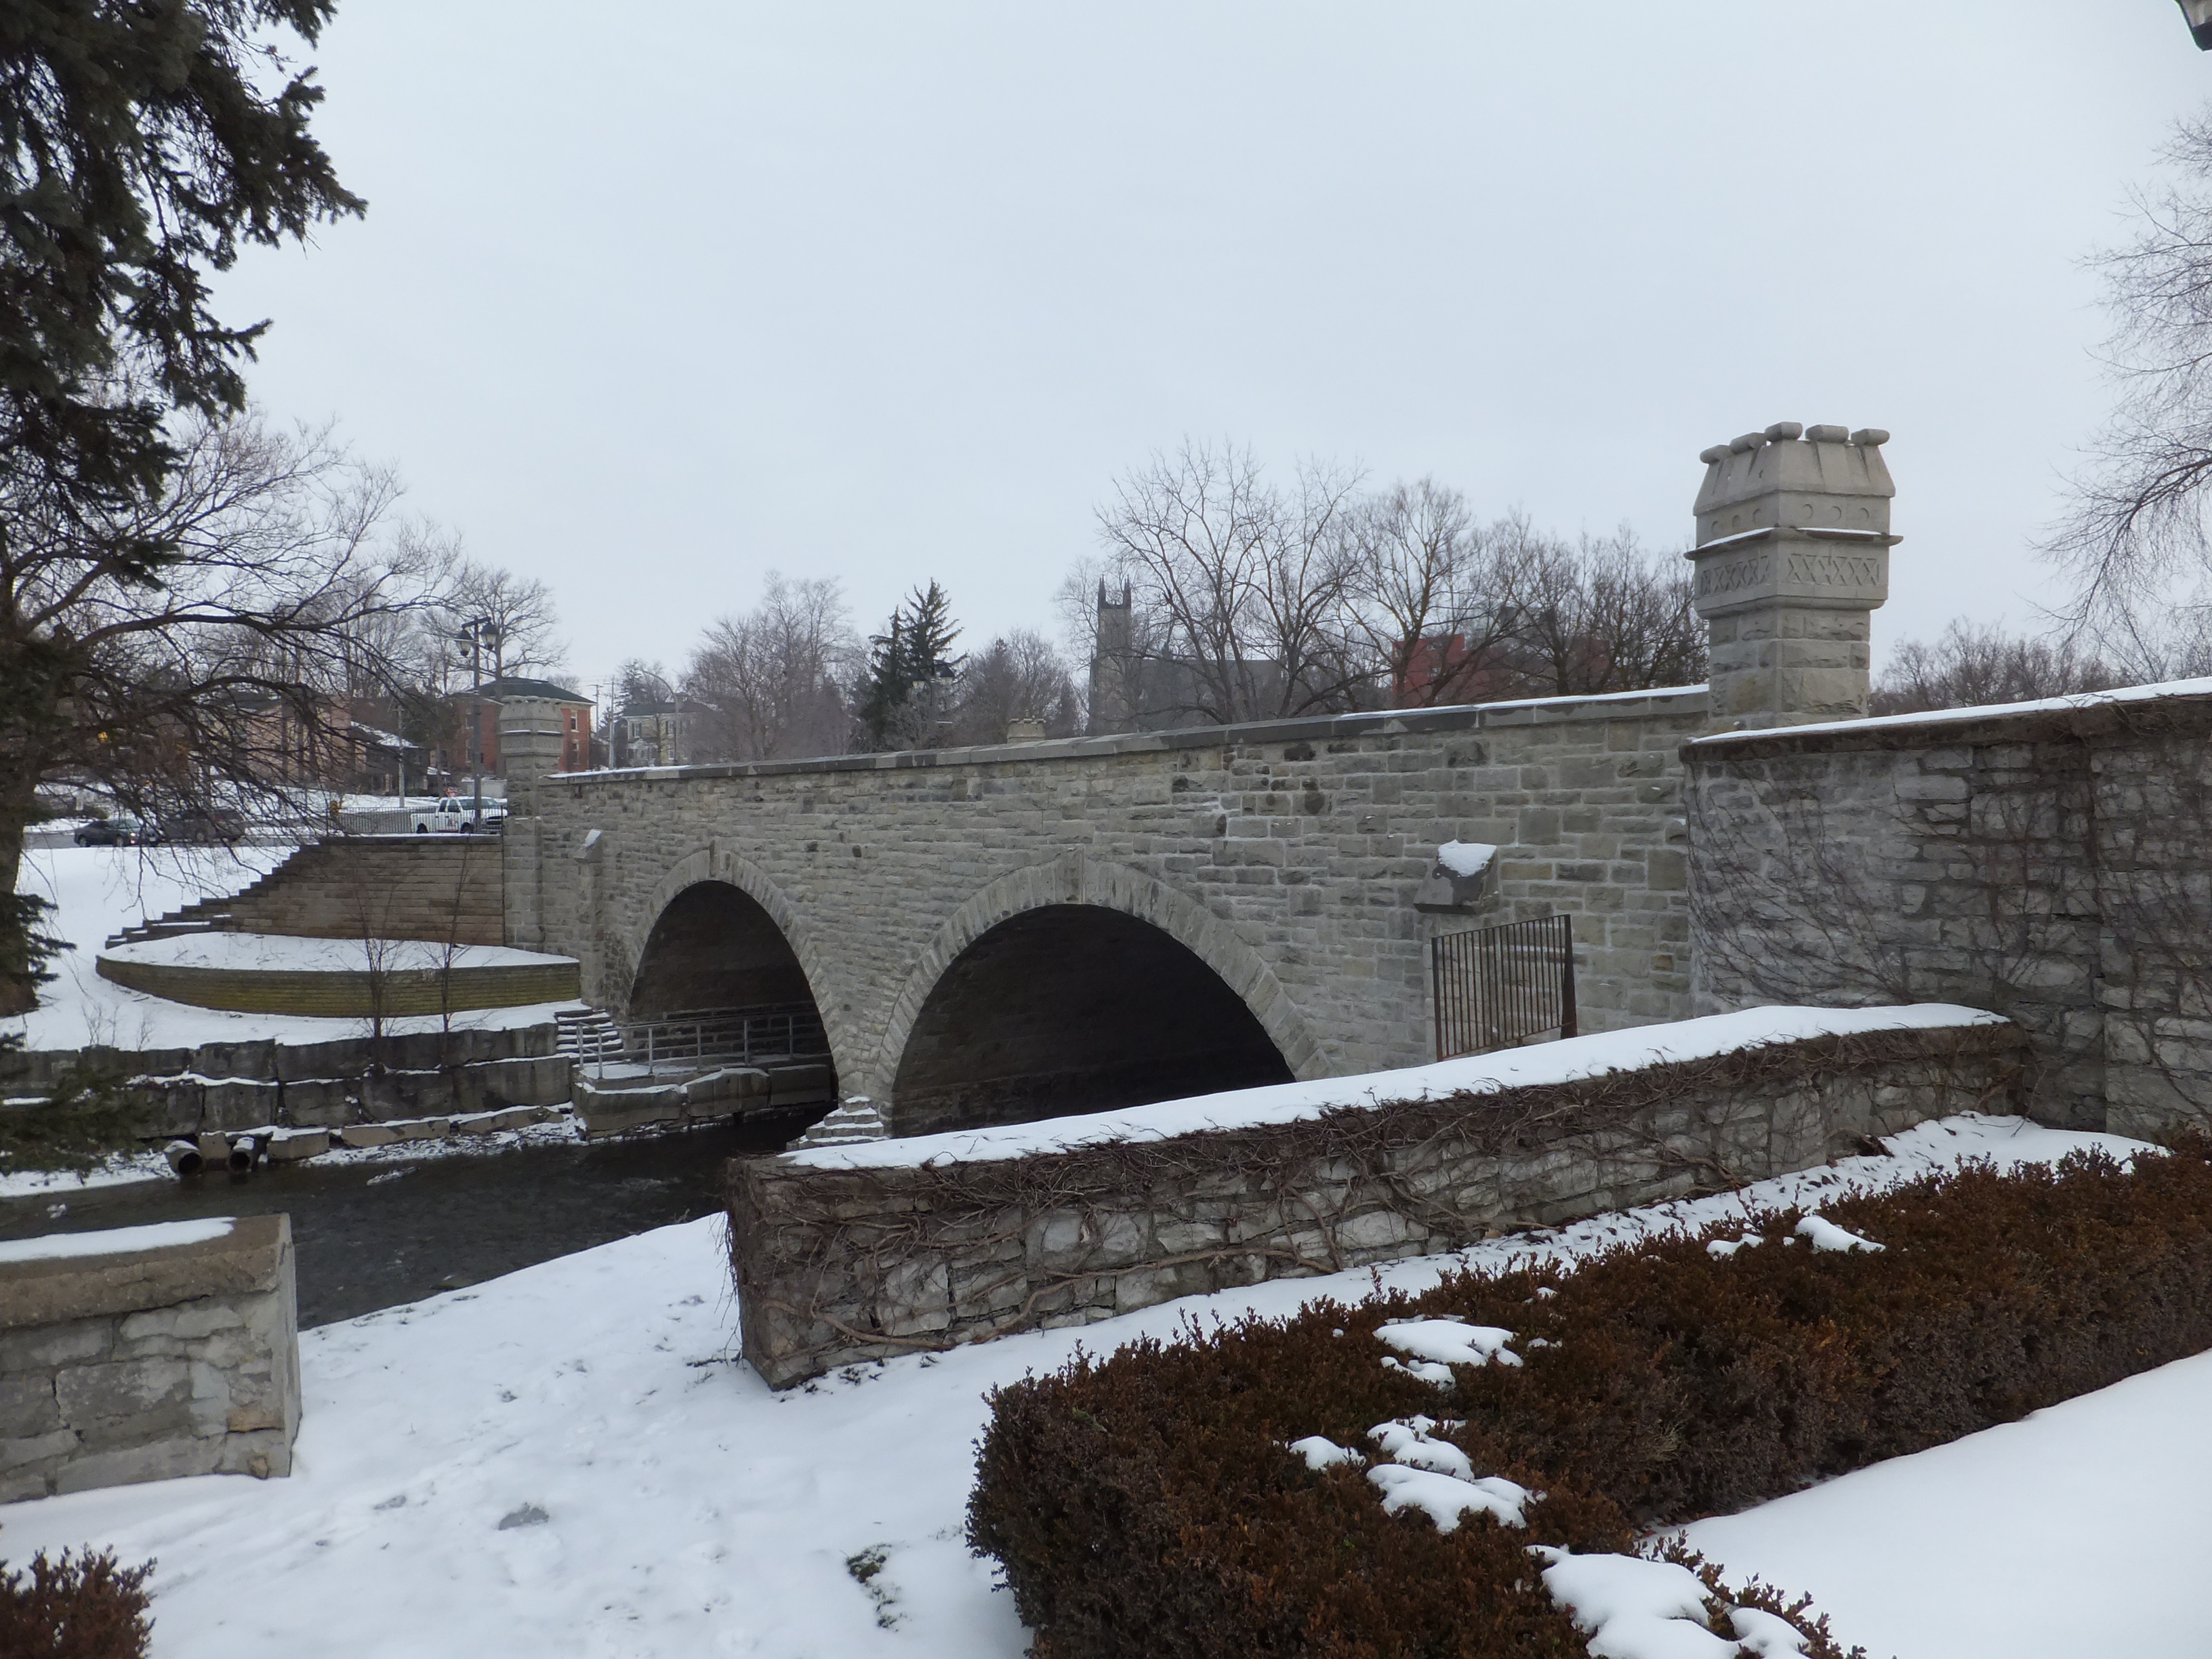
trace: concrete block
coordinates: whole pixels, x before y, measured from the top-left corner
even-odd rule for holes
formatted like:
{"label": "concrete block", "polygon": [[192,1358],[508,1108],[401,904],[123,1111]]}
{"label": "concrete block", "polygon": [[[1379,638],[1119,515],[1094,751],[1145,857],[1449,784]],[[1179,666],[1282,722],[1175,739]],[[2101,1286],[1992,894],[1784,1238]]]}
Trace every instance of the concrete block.
{"label": "concrete block", "polygon": [[270,1135],[266,1149],[268,1158],[272,1164],[299,1162],[321,1155],[329,1151],[331,1137],[328,1127],[317,1127],[276,1130]]}

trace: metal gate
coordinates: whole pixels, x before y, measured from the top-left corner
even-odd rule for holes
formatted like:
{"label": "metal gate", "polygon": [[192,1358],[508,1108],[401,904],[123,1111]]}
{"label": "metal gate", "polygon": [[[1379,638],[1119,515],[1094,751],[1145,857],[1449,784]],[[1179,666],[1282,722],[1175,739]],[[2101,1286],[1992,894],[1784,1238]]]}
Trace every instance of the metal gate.
{"label": "metal gate", "polygon": [[1568,915],[1554,915],[1437,937],[1431,944],[1438,1060],[1505,1048],[1555,1030],[1561,1038],[1577,1036],[1571,921]]}

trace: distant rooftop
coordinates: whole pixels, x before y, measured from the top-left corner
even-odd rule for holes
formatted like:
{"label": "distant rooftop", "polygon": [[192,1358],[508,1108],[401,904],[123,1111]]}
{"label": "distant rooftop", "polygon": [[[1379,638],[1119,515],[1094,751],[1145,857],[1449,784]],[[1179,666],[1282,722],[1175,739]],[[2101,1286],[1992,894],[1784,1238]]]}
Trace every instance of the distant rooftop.
{"label": "distant rooftop", "polygon": [[544,698],[564,702],[589,705],[592,700],[574,690],[544,680],[509,676],[485,683],[476,695],[495,701],[513,697]]}

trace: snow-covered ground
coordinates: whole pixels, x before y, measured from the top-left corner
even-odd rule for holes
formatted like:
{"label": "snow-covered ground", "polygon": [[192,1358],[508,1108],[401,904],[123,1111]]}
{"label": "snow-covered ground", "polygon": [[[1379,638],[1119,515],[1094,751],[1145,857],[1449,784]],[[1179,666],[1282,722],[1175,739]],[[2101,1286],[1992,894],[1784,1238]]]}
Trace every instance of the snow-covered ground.
{"label": "snow-covered ground", "polygon": [[[1008,1597],[959,1540],[988,1388],[1146,1334],[1169,1336],[1184,1315],[1286,1314],[1316,1295],[1364,1296],[1369,1275],[1288,1281],[1165,1305],[1075,1331],[1042,1333],[860,1369],[779,1396],[733,1359],[734,1313],[717,1221],[657,1231],[422,1304],[306,1333],[301,1343],[307,1401],[294,1476],[266,1483],[215,1476],[0,1507],[0,1554],[93,1542],[161,1563],[154,1578],[156,1659],[551,1655],[628,1659],[885,1654],[1011,1659],[1026,1649]],[[1845,1638],[1903,1659],[2071,1659],[2086,1653],[2202,1654],[2212,1622],[2203,1565],[2212,1540],[2212,1355],[2181,1363],[2014,1425],[1692,1529],[1692,1538],[1732,1570],[1813,1593]],[[2046,1160],[2087,1144],[2131,1153],[2136,1143],[2038,1129],[2008,1119],[1956,1119],[1893,1139],[1893,1158],[1862,1158],[1750,1188],[1752,1201],[1816,1203],[1843,1186],[1885,1184],[1970,1156]],[[1738,1213],[1738,1194],[1592,1218],[1534,1247],[1570,1257],[1617,1238]],[[1419,1290],[1462,1260],[1498,1262],[1526,1240],[1385,1268],[1384,1284]],[[873,1551],[884,1565],[865,1585],[848,1564]]]}
{"label": "snow-covered ground", "polygon": [[[46,919],[46,929],[75,946],[48,964],[57,979],[42,988],[40,1006],[29,1014],[0,1020],[0,1034],[19,1033],[31,1049],[70,1049],[97,1043],[128,1049],[187,1047],[213,1042],[274,1039],[302,1043],[359,1036],[366,1029],[362,1020],[233,1012],[198,1008],[126,989],[97,975],[94,963],[109,936],[198,900],[238,892],[283,861],[294,848],[288,845],[229,848],[55,848],[27,851],[18,886],[56,902],[58,912]],[[481,1030],[544,1023],[562,1004],[457,1013],[454,1025]],[[387,1022],[394,1031],[438,1029],[435,1017]]]}

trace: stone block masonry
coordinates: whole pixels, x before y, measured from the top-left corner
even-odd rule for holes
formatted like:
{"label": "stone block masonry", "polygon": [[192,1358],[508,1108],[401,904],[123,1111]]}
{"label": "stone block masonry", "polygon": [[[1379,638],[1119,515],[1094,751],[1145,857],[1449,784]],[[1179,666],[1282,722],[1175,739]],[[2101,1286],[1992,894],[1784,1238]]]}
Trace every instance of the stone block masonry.
{"label": "stone block masonry", "polygon": [[137,1481],[207,1474],[289,1474],[301,1408],[293,1251],[289,1218],[279,1214],[30,1240],[0,1248],[0,1503]]}
{"label": "stone block masonry", "polygon": [[[1703,688],[887,756],[556,776],[528,785],[507,833],[510,944],[580,957],[586,999],[635,1014],[638,988],[655,982],[655,932],[682,945],[678,899],[701,886],[734,888],[761,928],[787,945],[796,982],[754,1000],[811,996],[822,1015],[842,1094],[870,1097],[903,1133],[925,1090],[903,1066],[913,1039],[969,1056],[1025,1040],[1012,1024],[1036,1012],[1023,997],[985,998],[988,973],[969,976],[988,1019],[941,1017],[931,997],[987,933],[1035,910],[1113,911],[1194,956],[1255,1020],[1291,1077],[1328,1077],[1414,1063],[1433,1057],[1426,947],[1434,933],[1563,911],[1574,918],[1583,1029],[1600,1030],[1681,1017],[1688,1005],[1686,888],[1679,797],[1680,744],[1706,726]],[[1480,897],[1441,915],[1414,905],[1440,845],[1454,840],[1498,846],[1496,873]],[[1133,942],[1085,940],[1079,915],[1002,977],[1027,991],[1027,967],[1135,961]],[[1159,1041],[1169,1013],[1136,1012],[1121,1034],[1125,1054]],[[732,963],[729,983],[766,984],[765,949]],[[718,1006],[679,985],[660,996],[669,1008]],[[696,931],[702,941],[735,938],[742,917],[726,927]]]}
{"label": "stone block masonry", "polygon": [[2212,681],[2194,681],[2021,705],[1709,738],[1686,750],[1699,1012],[1816,999],[1834,1005],[1940,1000],[1991,1009],[2014,1020],[2033,1038],[2031,1110],[2051,1124],[2160,1139],[2183,1128],[2212,1129]]}
{"label": "stone block masonry", "polygon": [[155,936],[195,928],[323,938],[423,939],[441,943],[497,945],[503,942],[502,856],[495,837],[453,835],[336,836],[301,847],[282,865],[236,895],[199,902],[122,937]]}
{"label": "stone block masonry", "polygon": [[75,1080],[116,1083],[146,1109],[145,1134],[184,1137],[274,1126],[337,1127],[394,1118],[559,1104],[571,1098],[574,1067],[570,1058],[557,1052],[558,1028],[550,1022],[531,1026],[410,1033],[296,1045],[262,1041],[210,1043],[191,1049],[29,1051],[0,1054],[0,1110],[37,1111],[54,1091]]}
{"label": "stone block masonry", "polygon": [[[745,1357],[773,1387],[785,1387],[839,1365],[953,1346],[1030,1328],[1081,1324],[1170,1299],[1275,1278],[1333,1273],[1462,1246],[1493,1229],[1547,1224],[1805,1169],[1928,1119],[1966,1110],[2012,1110],[2026,1066],[2027,1040],[2017,1029],[1949,1010],[1946,1024],[1841,1032],[1558,1081],[1332,1109],[1300,1119],[1083,1143],[1084,1118],[1054,1126],[1079,1144],[1015,1156],[962,1156],[963,1137],[936,1137],[897,1157],[897,1145],[732,1161],[728,1214]],[[1211,1097],[1198,1117],[1233,1116],[1237,1096]],[[1560,1060],[1604,1039],[1584,1039],[1540,1051]]]}

